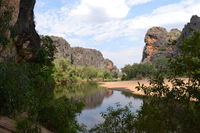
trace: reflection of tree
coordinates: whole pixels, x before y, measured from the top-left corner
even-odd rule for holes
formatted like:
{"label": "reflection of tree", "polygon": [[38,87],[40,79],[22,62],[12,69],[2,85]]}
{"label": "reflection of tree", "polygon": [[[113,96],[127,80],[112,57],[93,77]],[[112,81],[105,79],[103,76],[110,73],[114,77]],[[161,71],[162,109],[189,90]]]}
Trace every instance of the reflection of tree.
{"label": "reflection of tree", "polygon": [[104,98],[107,97],[111,96],[113,93],[113,91],[111,90],[101,90],[103,91],[99,91],[95,93],[88,96],[84,97],[85,104],[85,108],[88,109],[96,108],[97,107],[101,105],[103,101]]}
{"label": "reflection of tree", "polygon": [[141,100],[144,96],[140,95],[138,95],[128,92],[123,91],[120,93],[124,95],[124,96],[129,98],[134,97],[132,98],[137,99]]}

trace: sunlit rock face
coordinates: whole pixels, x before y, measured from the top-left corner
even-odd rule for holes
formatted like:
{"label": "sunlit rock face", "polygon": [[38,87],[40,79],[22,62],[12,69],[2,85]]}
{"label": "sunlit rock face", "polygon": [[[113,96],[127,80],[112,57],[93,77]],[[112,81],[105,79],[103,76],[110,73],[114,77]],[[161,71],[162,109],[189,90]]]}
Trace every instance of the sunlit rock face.
{"label": "sunlit rock face", "polygon": [[200,17],[196,16],[198,15],[193,15],[195,16],[192,16],[190,22],[186,24],[182,31],[182,32],[177,29],[172,29],[169,33],[165,28],[159,27],[153,27],[148,30],[145,36],[145,42],[146,44],[144,48],[143,54],[142,63],[150,63],[161,57],[170,57],[173,53],[173,56],[177,56],[181,53],[180,52],[178,49],[178,47],[182,44],[185,39],[193,35],[194,31],[200,31]]}
{"label": "sunlit rock face", "polygon": [[93,66],[99,68],[103,68],[104,66],[104,59],[102,53],[100,51],[93,49],[84,48],[80,47],[73,47],[71,48],[72,54],[72,64],[76,65],[87,66]]}
{"label": "sunlit rock face", "polygon": [[11,60],[15,61],[28,60],[32,60],[36,58],[36,52],[40,47],[40,38],[35,29],[34,17],[34,13],[33,11],[36,0],[2,0],[3,4],[4,2],[4,7],[1,7],[0,12],[0,16],[3,11],[10,9],[11,11],[12,16],[10,22],[10,26],[12,30],[11,31],[9,27],[7,34],[6,32],[6,36],[12,40],[12,44],[9,44],[9,46],[0,46],[0,61],[6,61]]}
{"label": "sunlit rock face", "polygon": [[182,32],[177,29],[172,29],[169,33],[165,28],[159,27],[151,27],[147,32],[144,40],[146,45],[145,45],[143,53],[142,63],[150,63],[156,60],[156,59],[171,56],[169,55],[173,53],[172,46],[173,42],[175,42],[179,37],[181,33]]}
{"label": "sunlit rock face", "polygon": [[[84,48],[80,47],[71,47],[69,43],[64,39],[61,37],[51,36],[49,37],[53,40],[53,44],[56,48],[55,54],[55,58],[65,58],[70,60],[73,65],[84,66],[92,66],[98,68],[103,68],[113,72],[119,72],[118,68],[117,68],[111,60],[107,59],[104,58],[101,52],[95,49]],[[41,38],[43,37],[42,35]]]}
{"label": "sunlit rock face", "polygon": [[71,54],[72,52],[71,60],[72,58],[72,64],[76,65],[87,66],[93,66],[97,68],[103,68],[113,72],[118,72],[118,69],[111,60],[107,59],[104,58],[101,52],[95,49],[91,49],[79,47],[72,47]]}

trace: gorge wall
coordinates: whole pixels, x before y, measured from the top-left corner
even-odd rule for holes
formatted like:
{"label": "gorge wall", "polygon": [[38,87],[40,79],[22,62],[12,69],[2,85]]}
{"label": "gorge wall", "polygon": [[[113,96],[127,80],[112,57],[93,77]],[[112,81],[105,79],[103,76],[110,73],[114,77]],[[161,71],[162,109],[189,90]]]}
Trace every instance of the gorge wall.
{"label": "gorge wall", "polygon": [[177,29],[172,29],[169,33],[165,28],[159,27],[151,27],[147,32],[145,36],[145,42],[146,44],[144,48],[143,54],[142,63],[150,63],[156,60],[156,59],[170,56],[171,53],[173,53],[172,43],[178,39],[180,37],[181,33],[182,32]]}
{"label": "gorge wall", "polygon": [[[36,0],[0,0],[3,4],[3,5],[0,9],[0,17],[3,18],[3,14],[8,10],[10,14],[11,12],[11,17],[9,21],[9,27],[7,27],[6,32],[5,30],[4,36],[10,40],[11,40],[11,44],[7,45],[1,45],[1,42],[0,45],[0,62],[7,61],[14,61],[19,62],[23,60],[30,61],[37,59],[36,55],[37,51],[40,47],[40,37],[37,33],[35,29],[34,17],[34,13],[33,11]],[[93,66],[99,68],[104,68],[108,70],[118,72],[118,70],[111,60],[105,59],[104,58],[101,52],[94,49],[89,49],[78,47],[70,47],[70,45],[62,38],[52,36],[53,43],[56,47],[57,51],[55,57],[58,58],[67,58],[71,60],[72,64],[77,65],[89,66]]]}
{"label": "gorge wall", "polygon": [[0,16],[3,20],[3,15],[7,12],[11,13],[11,17],[9,21],[9,27],[4,34],[4,36],[10,40],[11,40],[11,44],[7,45],[0,45],[0,62],[10,60],[18,61],[25,60],[33,60],[36,56],[36,52],[37,50],[40,46],[40,38],[35,29],[34,17],[34,13],[33,11],[35,3],[35,0],[1,0],[0,2],[4,4],[0,7]]}
{"label": "gorge wall", "polygon": [[185,26],[182,31],[182,32],[177,29],[173,29],[168,32],[167,31],[165,28],[159,27],[153,27],[148,30],[145,36],[145,46],[143,52],[143,57],[141,63],[151,63],[155,61],[156,59],[165,57],[169,57],[173,54],[174,55],[178,55],[179,51],[178,52],[178,47],[182,44],[183,40],[192,35],[194,31],[199,31],[200,29],[200,17],[193,15],[189,23],[185,25]]}
{"label": "gorge wall", "polygon": [[69,43],[64,39],[60,37],[52,36],[49,37],[53,40],[53,45],[56,47],[55,58],[66,58],[70,60],[73,65],[88,66],[93,66],[97,68],[103,68],[113,72],[117,72],[117,74],[119,70],[117,68],[111,60],[107,59],[104,58],[101,52],[95,49],[84,48],[80,47],[71,47]]}

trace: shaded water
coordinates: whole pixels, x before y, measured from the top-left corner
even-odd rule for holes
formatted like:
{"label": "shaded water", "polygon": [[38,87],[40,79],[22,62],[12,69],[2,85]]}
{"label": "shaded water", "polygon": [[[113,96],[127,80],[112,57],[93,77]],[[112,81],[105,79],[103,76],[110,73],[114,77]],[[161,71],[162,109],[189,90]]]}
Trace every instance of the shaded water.
{"label": "shaded water", "polygon": [[103,112],[105,112],[109,106],[113,106],[113,108],[116,104],[117,103],[121,104],[123,106],[127,105],[131,102],[133,107],[131,110],[134,112],[136,112],[136,110],[140,109],[140,108],[143,103],[143,102],[142,98],[131,94],[120,91],[105,89],[107,90],[99,90],[96,92],[90,95],[88,95],[84,97],[85,103],[85,108],[77,119],[80,124],[82,124],[86,125],[88,129],[92,128],[96,124],[101,123],[103,120],[100,113]]}

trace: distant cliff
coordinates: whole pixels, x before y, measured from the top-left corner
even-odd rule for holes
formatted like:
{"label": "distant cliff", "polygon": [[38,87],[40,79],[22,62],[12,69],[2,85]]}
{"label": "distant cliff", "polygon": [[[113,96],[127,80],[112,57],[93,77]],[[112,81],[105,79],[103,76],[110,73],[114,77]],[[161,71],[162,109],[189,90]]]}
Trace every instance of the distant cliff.
{"label": "distant cliff", "polygon": [[181,33],[182,32],[177,29],[172,29],[169,33],[165,28],[159,27],[151,27],[147,32],[145,36],[145,42],[146,44],[144,48],[143,54],[142,63],[149,63],[154,61],[159,58],[166,57],[170,56],[171,53],[173,53],[172,43],[174,42],[180,37]]}
{"label": "distant cliff", "polygon": [[[34,17],[34,13],[33,11],[35,3],[35,0],[1,0],[2,3],[3,1],[3,5],[0,10],[0,14],[2,15],[2,14],[6,13],[8,16],[8,12],[11,13],[11,19],[10,17],[9,27],[5,27],[7,28],[7,30],[4,34],[5,36],[11,40],[11,44],[9,46],[7,45],[0,45],[0,61],[15,60],[13,61],[28,60],[32,60],[34,59],[36,55],[35,54],[37,50],[40,46],[40,38],[35,29]],[[6,17],[4,16],[5,17],[0,16],[2,17],[2,19]]]}
{"label": "distant cliff", "polygon": [[64,39],[60,37],[52,36],[49,37],[53,40],[53,45],[57,46],[56,47],[55,58],[66,58],[70,60],[72,64],[76,65],[85,66],[93,66],[97,68],[104,68],[108,70],[113,72],[117,72],[119,71],[112,61],[104,58],[101,52],[95,49],[84,48],[80,47],[70,47],[70,44]]}
{"label": "distant cliff", "polygon": [[192,35],[194,31],[199,31],[200,29],[200,17],[196,16],[193,16],[188,24],[186,24],[182,31],[182,32],[177,29],[172,29],[169,33],[165,28],[159,27],[153,27],[148,30],[145,36],[145,44],[146,42],[143,52],[143,57],[141,63],[150,63],[154,61],[159,58],[168,57],[169,57],[173,54],[174,55],[178,55],[179,51],[178,52],[178,47],[182,44],[183,40]]}

